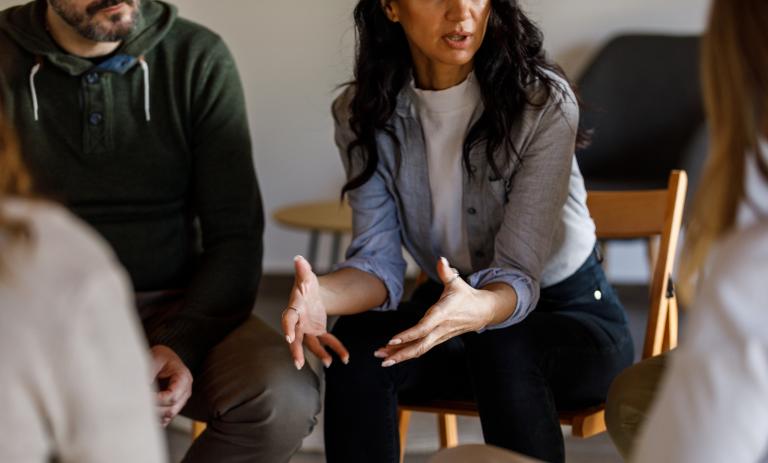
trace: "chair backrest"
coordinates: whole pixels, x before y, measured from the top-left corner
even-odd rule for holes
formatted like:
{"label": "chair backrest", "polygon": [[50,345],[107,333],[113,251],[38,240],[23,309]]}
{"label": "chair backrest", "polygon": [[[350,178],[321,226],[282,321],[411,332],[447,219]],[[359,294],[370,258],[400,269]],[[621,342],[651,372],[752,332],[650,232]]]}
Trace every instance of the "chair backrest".
{"label": "chair backrest", "polygon": [[687,188],[687,174],[683,171],[672,171],[666,189],[629,191],[590,191],[588,195],[588,207],[596,225],[598,238],[605,239],[660,238],[658,253],[652,275],[649,313],[642,358],[658,355],[666,348],[674,347],[675,342],[668,339],[676,339],[677,304],[672,277]]}
{"label": "chair backrest", "polygon": [[663,188],[672,169],[683,169],[694,176],[706,155],[706,144],[699,140],[706,132],[699,77],[699,36],[645,35],[621,35],[609,41],[598,53],[578,80],[579,94],[584,103],[580,124],[581,128],[594,131],[591,144],[576,154],[588,188],[606,190],[647,188]]}

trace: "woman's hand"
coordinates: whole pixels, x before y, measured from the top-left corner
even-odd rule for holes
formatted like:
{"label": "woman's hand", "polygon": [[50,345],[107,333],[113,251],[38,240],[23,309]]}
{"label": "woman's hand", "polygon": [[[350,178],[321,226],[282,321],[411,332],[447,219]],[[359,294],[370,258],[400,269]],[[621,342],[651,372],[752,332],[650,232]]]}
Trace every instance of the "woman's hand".
{"label": "woman's hand", "polygon": [[445,288],[438,302],[433,305],[417,325],[393,337],[388,345],[377,350],[374,355],[383,359],[382,367],[389,367],[397,363],[422,356],[437,345],[461,334],[482,329],[493,320],[495,312],[493,297],[488,297],[485,291],[474,289],[459,277],[457,271],[451,268],[446,258],[441,258],[437,266],[437,273]]}
{"label": "woman's hand", "polygon": [[305,362],[303,344],[321,360],[326,367],[330,366],[333,359],[325,347],[330,348],[337,353],[344,363],[349,362],[349,353],[340,341],[334,336],[327,332],[327,312],[321,296],[321,289],[317,276],[312,270],[311,265],[302,256],[298,256],[294,259],[295,273],[295,280],[287,306],[282,315],[282,327],[291,351],[297,369],[301,369]]}

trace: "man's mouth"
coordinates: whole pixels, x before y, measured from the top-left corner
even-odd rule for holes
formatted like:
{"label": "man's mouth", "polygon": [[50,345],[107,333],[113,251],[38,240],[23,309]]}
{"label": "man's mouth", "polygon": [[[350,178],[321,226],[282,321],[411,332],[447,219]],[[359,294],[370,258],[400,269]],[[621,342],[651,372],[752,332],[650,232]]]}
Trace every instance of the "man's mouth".
{"label": "man's mouth", "polygon": [[94,3],[90,5],[86,8],[86,13],[92,16],[100,12],[111,13],[115,12],[120,9],[123,5],[134,6],[134,0],[103,0]]}

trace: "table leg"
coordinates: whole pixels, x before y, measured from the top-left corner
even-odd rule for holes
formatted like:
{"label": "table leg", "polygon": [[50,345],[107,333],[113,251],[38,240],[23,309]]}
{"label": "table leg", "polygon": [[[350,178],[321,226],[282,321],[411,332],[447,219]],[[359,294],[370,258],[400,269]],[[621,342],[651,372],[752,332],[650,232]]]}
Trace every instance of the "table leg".
{"label": "table leg", "polygon": [[308,251],[308,260],[314,271],[315,265],[317,258],[318,246],[319,236],[319,232],[316,230],[310,230],[310,237]]}
{"label": "table leg", "polygon": [[332,252],[330,258],[330,263],[329,270],[338,262],[340,262],[341,258],[340,254],[341,242],[342,234],[337,232],[333,234],[332,248]]}

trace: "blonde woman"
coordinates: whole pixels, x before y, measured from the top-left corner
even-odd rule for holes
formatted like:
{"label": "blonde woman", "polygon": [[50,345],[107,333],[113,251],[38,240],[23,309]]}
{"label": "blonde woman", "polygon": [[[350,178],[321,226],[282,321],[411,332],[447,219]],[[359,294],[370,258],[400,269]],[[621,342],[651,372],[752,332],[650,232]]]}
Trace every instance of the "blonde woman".
{"label": "blonde woman", "polygon": [[20,161],[16,143],[0,112],[0,461],[19,463],[71,463],[136,462],[159,463],[165,460],[152,399],[148,364],[136,321],[131,314],[128,285],[111,252],[96,235],[63,210],[48,203],[31,199],[31,181]]}
{"label": "blonde woman", "polygon": [[[768,439],[768,250],[768,46],[768,3],[764,0],[715,0],[703,47],[703,69],[706,106],[711,126],[712,149],[688,231],[682,269],[683,289],[698,286],[684,344],[668,357],[644,362],[623,373],[612,386],[607,409],[608,429],[621,452],[636,462],[746,462],[767,461]],[[634,434],[642,423],[639,438]],[[655,402],[645,417],[652,398]]]}

